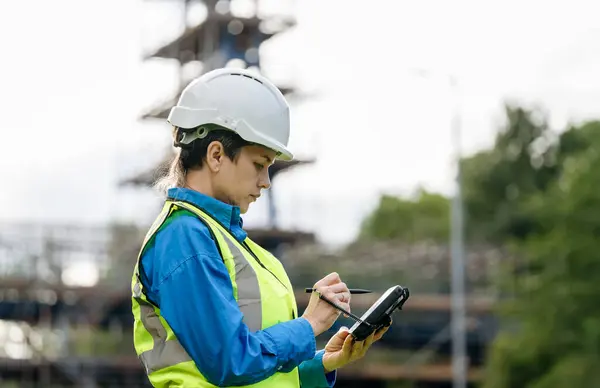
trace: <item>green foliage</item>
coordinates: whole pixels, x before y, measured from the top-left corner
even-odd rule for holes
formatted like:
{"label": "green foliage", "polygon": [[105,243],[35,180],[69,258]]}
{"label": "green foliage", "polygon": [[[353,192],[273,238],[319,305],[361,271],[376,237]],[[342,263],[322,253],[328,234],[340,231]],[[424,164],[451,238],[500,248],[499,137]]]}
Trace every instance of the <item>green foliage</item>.
{"label": "green foliage", "polygon": [[467,233],[471,241],[481,240],[504,244],[510,241],[521,241],[543,229],[545,224],[539,214],[533,215],[528,212],[529,203],[547,191],[557,181],[568,158],[585,150],[594,143],[598,144],[600,133],[597,122],[587,123],[580,127],[572,127],[558,136],[548,129],[547,120],[544,114],[538,111],[528,111],[519,107],[505,106],[506,124],[498,134],[493,148],[478,153],[462,160],[463,188],[467,221]]}
{"label": "green foliage", "polygon": [[362,224],[360,236],[360,240],[400,240],[404,242],[413,242],[425,240],[447,241],[449,234],[449,204],[448,199],[441,195],[428,192],[424,190],[420,190],[415,200],[403,199],[386,195],[382,196],[378,207]]}
{"label": "green foliage", "polygon": [[[519,107],[505,106],[506,124],[499,132],[493,148],[480,152],[461,161],[467,233],[470,241],[486,241],[501,243],[514,239],[521,240],[541,227],[537,219],[530,216],[524,209],[531,196],[544,191],[558,176],[561,166],[559,162],[566,155],[585,146],[585,142],[577,133],[570,133],[562,149],[553,132],[548,129],[547,120],[542,112],[528,111]],[[415,201],[383,195],[378,207],[363,223],[360,238],[364,240],[384,240],[397,239],[409,242],[422,240],[447,241],[449,233],[449,200],[438,194],[421,191]]]}
{"label": "green foliage", "polygon": [[[493,147],[462,160],[463,184],[468,238],[472,243],[484,241],[513,248],[518,258],[514,263],[503,262],[503,267],[510,269],[508,277],[499,276],[506,290],[511,296],[510,301],[500,307],[504,325],[489,352],[484,388],[544,388],[568,386],[579,387],[600,386],[600,310],[597,306],[600,299],[600,287],[595,283],[600,277],[600,261],[596,252],[600,243],[600,121],[570,127],[559,135],[549,131],[545,115],[518,107],[506,106],[506,126],[499,132]],[[422,191],[415,200],[383,196],[377,209],[364,222],[360,236],[362,240],[396,240],[411,242],[424,240],[447,241],[449,225],[449,202],[443,196]]]}
{"label": "green foliage", "polygon": [[479,153],[462,161],[465,208],[468,219],[467,228],[470,239],[491,241],[499,243],[511,239],[523,239],[538,228],[537,220],[527,216],[522,210],[523,204],[529,196],[544,191],[557,175],[559,168],[557,164],[557,143],[548,127],[546,118],[542,112],[528,111],[519,107],[505,106],[506,124],[498,134],[493,148]]}
{"label": "green foliage", "polygon": [[513,334],[504,333],[496,339],[490,353],[485,388],[525,387],[540,388],[564,386],[598,386],[600,382],[600,370],[597,366],[600,359],[600,311],[597,307],[600,291],[596,283],[600,275],[600,262],[595,254],[600,234],[600,151],[600,122],[586,124],[579,129],[572,128],[563,135],[561,173],[548,189],[532,197],[526,205],[527,216],[537,220],[543,226],[519,245],[522,255],[526,259],[516,283],[514,299],[506,306],[505,318],[519,323],[519,330]]}

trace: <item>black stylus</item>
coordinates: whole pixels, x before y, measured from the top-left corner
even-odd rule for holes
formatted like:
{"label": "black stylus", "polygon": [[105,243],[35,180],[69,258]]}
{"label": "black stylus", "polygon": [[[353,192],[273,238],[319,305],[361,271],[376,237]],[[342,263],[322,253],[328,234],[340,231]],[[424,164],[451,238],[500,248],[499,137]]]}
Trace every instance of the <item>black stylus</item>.
{"label": "black stylus", "polygon": [[[353,294],[365,294],[372,293],[372,291],[371,290],[361,289],[349,289],[350,293]],[[313,288],[305,288],[305,293],[311,293],[317,290]]]}
{"label": "black stylus", "polygon": [[372,326],[371,324],[363,320],[357,316],[351,313],[340,307],[325,297],[319,292],[316,290],[314,291],[317,292],[317,293],[320,299],[324,301],[332,306],[361,324],[364,324],[370,327]]}

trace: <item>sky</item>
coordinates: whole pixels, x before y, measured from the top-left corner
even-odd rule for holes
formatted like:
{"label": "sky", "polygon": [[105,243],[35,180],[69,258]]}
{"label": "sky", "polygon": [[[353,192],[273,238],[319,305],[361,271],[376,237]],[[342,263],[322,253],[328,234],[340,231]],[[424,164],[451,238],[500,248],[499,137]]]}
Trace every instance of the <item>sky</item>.
{"label": "sky", "polygon": [[[502,102],[515,101],[531,106],[540,106],[549,112],[553,128],[559,130],[569,123],[600,117],[600,28],[597,23],[600,4],[593,0],[548,1],[528,0],[469,0],[407,1],[401,0],[341,1],[296,0],[292,3],[270,0],[260,10],[274,12],[277,7],[293,11],[298,26],[264,44],[260,51],[264,74],[276,81],[296,83],[309,98],[291,102],[292,128],[290,147],[299,157],[315,158],[317,163],[283,174],[274,181],[280,227],[315,231],[322,242],[339,245],[350,241],[382,192],[408,196],[419,186],[451,194],[453,165],[450,121],[456,105],[460,108],[462,153],[468,154],[490,145],[502,119]],[[0,2],[0,86],[0,199],[5,206],[0,214],[0,222],[18,221],[103,223],[115,220],[148,223],[155,217],[158,194],[143,190],[119,189],[116,182],[160,161],[170,146],[170,127],[162,121],[140,121],[142,112],[175,92],[178,66],[170,60],[143,60],[144,53],[173,39],[182,29],[182,13],[177,1],[107,0],[29,0],[25,2]],[[245,216],[246,226],[263,226],[266,221],[266,195]],[[458,88],[450,88],[449,75],[456,77]]]}

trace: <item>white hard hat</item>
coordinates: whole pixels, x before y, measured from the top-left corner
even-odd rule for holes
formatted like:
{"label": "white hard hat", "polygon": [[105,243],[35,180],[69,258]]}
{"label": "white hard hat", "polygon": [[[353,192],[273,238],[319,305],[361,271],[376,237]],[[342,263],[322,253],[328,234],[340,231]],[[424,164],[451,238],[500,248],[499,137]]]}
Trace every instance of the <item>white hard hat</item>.
{"label": "white hard hat", "polygon": [[208,72],[191,82],[183,91],[176,106],[172,108],[167,120],[171,125],[186,129],[195,128],[204,124],[215,124],[236,132],[246,141],[259,144],[276,151],[278,159],[287,160],[293,159],[293,155],[287,148],[290,130],[290,122],[289,107],[284,97],[277,87],[265,78],[253,72],[247,70],[230,68],[224,68]]}

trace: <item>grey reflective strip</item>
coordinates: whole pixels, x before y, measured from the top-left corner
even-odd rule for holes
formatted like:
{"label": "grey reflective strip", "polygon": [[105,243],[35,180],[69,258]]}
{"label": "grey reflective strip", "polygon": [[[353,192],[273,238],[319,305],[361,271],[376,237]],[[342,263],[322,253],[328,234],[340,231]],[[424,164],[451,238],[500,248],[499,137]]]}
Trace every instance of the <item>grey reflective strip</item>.
{"label": "grey reflective strip", "polygon": [[262,330],[262,308],[259,283],[258,279],[253,267],[251,266],[242,252],[234,243],[231,238],[227,236],[223,236],[233,256],[235,267],[235,280],[237,285],[238,295],[238,305],[243,315],[243,321],[248,327],[251,332]]}
{"label": "grey reflective strip", "polygon": [[140,298],[142,293],[141,290],[141,284],[139,280],[139,276],[136,276],[136,281],[134,285],[133,292],[133,296],[136,298]]}
{"label": "grey reflective strip", "polygon": [[167,335],[166,329],[162,325],[159,318],[151,304],[141,299],[137,298],[136,299],[140,306],[140,310],[141,320],[144,327],[150,334],[154,340],[153,349],[144,352],[139,356],[148,374],[161,369],[178,364],[182,362],[191,361],[192,359],[181,345],[177,339],[166,341]]}
{"label": "grey reflective strip", "polygon": [[157,345],[151,350],[144,352],[140,355],[140,359],[146,369],[146,373],[149,374],[155,371],[171,366],[184,362],[191,361],[191,359],[178,340],[175,339],[163,342]]}

